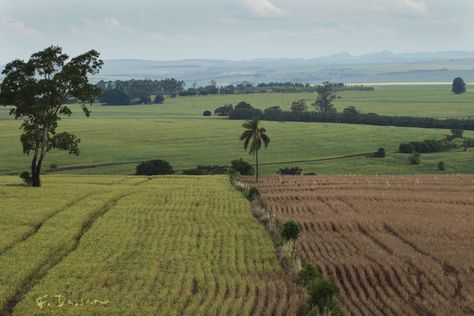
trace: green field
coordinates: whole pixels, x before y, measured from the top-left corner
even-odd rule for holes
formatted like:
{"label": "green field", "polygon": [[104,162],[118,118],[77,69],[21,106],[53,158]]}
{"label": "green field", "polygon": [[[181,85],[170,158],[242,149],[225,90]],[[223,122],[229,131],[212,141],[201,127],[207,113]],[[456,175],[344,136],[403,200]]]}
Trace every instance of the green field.
{"label": "green field", "polygon": [[[227,165],[234,158],[251,159],[243,150],[238,138],[242,122],[213,117],[207,118],[201,117],[205,109],[213,110],[222,104],[246,101],[262,109],[275,104],[287,109],[291,102],[298,99],[315,100],[316,94],[258,94],[254,95],[241,95],[169,98],[164,105],[107,107],[97,105],[92,107],[93,112],[91,118],[85,118],[78,114],[61,122],[61,127],[78,135],[81,139],[81,155],[77,157],[58,152],[48,153],[45,169],[51,164],[57,164],[63,173],[102,174],[133,174],[137,163],[149,159],[168,159],[177,170],[212,164]],[[374,151],[383,146],[389,155],[386,159],[353,158],[349,159],[296,164],[306,172],[315,172],[323,174],[405,174],[435,172],[437,163],[441,160],[445,162],[448,172],[474,172],[474,152],[465,153],[460,151],[422,155],[422,165],[416,167],[408,165],[407,156],[396,153],[400,142],[429,139],[439,139],[450,131],[431,129],[370,126],[341,124],[262,122],[271,138],[269,149],[262,152],[262,163],[284,162],[321,159]],[[338,93],[342,98],[335,101],[339,110],[349,105],[353,105],[363,112],[374,112],[380,114],[428,116],[442,118],[465,118],[474,116],[474,92],[456,96],[451,94],[448,85],[384,85],[377,86],[375,91],[349,91]],[[7,109],[0,108],[0,174],[15,174],[27,169],[30,162],[28,157],[21,153],[19,122],[8,117]],[[287,164],[261,167],[264,173],[274,173],[281,166],[296,165],[288,162]],[[474,137],[474,132],[465,132],[466,137]]]}
{"label": "green field", "polygon": [[162,177],[158,178],[106,176],[45,176],[43,188],[30,189],[21,185],[16,177],[0,177],[0,195],[2,203],[0,218],[0,314],[31,315],[232,315],[296,313],[298,306],[298,293],[283,278],[273,245],[262,226],[253,218],[247,201],[231,186],[227,177]]}

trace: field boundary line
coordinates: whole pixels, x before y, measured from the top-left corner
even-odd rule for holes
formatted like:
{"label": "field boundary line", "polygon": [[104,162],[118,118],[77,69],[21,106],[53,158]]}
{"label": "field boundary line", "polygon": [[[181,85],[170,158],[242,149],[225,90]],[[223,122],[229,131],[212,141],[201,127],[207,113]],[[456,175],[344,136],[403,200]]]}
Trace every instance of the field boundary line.
{"label": "field boundary line", "polygon": [[12,315],[15,307],[19,302],[23,300],[26,293],[27,293],[47,275],[50,270],[51,270],[59,264],[70,254],[77,249],[83,236],[93,225],[97,219],[105,215],[109,211],[123,198],[133,193],[129,193],[123,194],[108,201],[91,216],[87,221],[82,224],[81,229],[77,235],[73,237],[74,244],[62,253],[56,253],[50,257],[53,258],[58,257],[54,261],[45,263],[44,265],[36,267],[38,268],[27,276],[22,284],[6,301],[3,307],[0,308],[0,315]]}
{"label": "field boundary line", "polygon": [[332,157],[321,158],[309,160],[290,161],[282,162],[281,162],[260,163],[259,166],[282,165],[280,164],[304,163],[307,163],[325,161],[335,160],[351,158],[360,157],[368,157],[374,153],[372,152],[369,153],[361,153],[348,155]]}

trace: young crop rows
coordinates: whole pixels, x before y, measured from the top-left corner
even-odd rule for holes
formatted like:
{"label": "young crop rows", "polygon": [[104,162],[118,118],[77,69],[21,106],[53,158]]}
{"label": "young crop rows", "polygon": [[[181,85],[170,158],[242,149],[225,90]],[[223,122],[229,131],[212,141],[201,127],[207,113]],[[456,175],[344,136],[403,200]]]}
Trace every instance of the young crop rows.
{"label": "young crop rows", "polygon": [[129,177],[45,177],[43,188],[31,189],[17,184],[18,180],[10,177],[0,178],[0,291],[0,315],[273,315],[296,314],[300,304],[300,295],[291,282],[287,282],[276,257],[273,245],[264,229],[251,215],[248,202],[232,187],[226,177],[163,177],[157,178]]}
{"label": "young crop rows", "polygon": [[334,278],[338,284],[346,315],[474,315],[474,176],[454,176],[404,176],[382,177],[351,176],[331,177],[263,177],[257,186],[252,178],[243,179],[251,186],[256,186],[260,188],[265,208],[274,214],[280,223],[294,218],[302,228],[302,235],[298,240],[299,250],[305,260],[314,264],[324,273]]}

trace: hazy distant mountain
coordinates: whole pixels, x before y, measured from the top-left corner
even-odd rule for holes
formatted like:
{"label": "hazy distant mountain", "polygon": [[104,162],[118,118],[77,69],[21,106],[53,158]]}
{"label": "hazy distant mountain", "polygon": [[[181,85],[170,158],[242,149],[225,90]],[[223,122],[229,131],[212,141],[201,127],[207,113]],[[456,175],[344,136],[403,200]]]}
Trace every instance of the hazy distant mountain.
{"label": "hazy distant mountain", "polygon": [[267,58],[244,60],[190,59],[186,60],[164,61],[129,59],[106,60],[103,68],[98,76],[94,76],[93,80],[161,79],[172,77],[186,82],[188,86],[195,83],[199,85],[207,84],[212,80],[216,80],[219,85],[247,81],[254,83],[276,81],[284,81],[318,83],[326,80],[349,83],[386,82],[448,82],[459,76],[470,82],[474,82],[474,51],[423,52],[419,53],[395,53],[388,51],[383,51],[361,55],[354,55],[345,52],[328,56],[309,59],[273,58]]}

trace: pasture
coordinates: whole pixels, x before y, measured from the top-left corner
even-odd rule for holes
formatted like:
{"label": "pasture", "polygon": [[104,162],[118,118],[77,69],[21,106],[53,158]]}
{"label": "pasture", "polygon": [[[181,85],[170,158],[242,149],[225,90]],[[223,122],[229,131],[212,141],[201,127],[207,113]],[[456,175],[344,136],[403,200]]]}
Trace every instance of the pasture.
{"label": "pasture", "polygon": [[251,215],[248,202],[231,186],[227,177],[162,177],[158,178],[106,176],[45,176],[43,188],[31,189],[20,185],[16,177],[0,177],[0,195],[2,203],[0,218],[0,315],[249,315],[253,314],[270,315],[295,314],[300,306],[300,292],[285,280],[272,243],[263,228]]}
{"label": "pasture", "polygon": [[271,176],[262,178],[257,185],[252,177],[244,179],[248,185],[260,187],[264,207],[275,216],[280,223],[296,219],[302,230],[302,234],[296,243],[305,261],[315,264],[320,271],[336,280],[344,303],[344,315],[472,315],[474,311],[474,253],[471,248],[474,243],[474,177],[466,175],[452,176],[424,176],[391,176],[376,177],[354,176],[310,177],[283,177]]}
{"label": "pasture", "polygon": [[[201,116],[204,110],[212,110],[221,105],[246,101],[261,109],[275,104],[287,109],[292,101],[303,98],[309,101],[316,98],[316,94],[273,94],[182,97],[167,99],[164,105],[116,106],[93,106],[91,118],[81,116],[78,106],[72,106],[76,112],[71,118],[63,119],[59,128],[73,132],[81,138],[81,155],[77,157],[61,152],[49,153],[44,165],[46,171],[51,164],[57,164],[61,173],[102,174],[133,174],[136,164],[144,160],[160,158],[170,161],[176,170],[192,168],[198,165],[228,165],[231,160],[241,158],[252,160],[243,150],[238,138],[241,132],[241,121],[232,121],[216,117],[206,118]],[[422,156],[422,164],[416,167],[408,165],[407,156],[396,153],[401,142],[429,139],[440,139],[450,131],[443,130],[338,124],[263,122],[271,138],[270,148],[261,152],[261,163],[285,162],[321,159],[375,151],[380,147],[384,147],[389,155],[383,160],[356,158],[305,163],[262,166],[262,171],[268,174],[275,173],[281,166],[298,165],[305,172],[316,172],[322,174],[404,174],[437,172],[437,163],[443,159],[450,173],[474,172],[474,153],[454,152],[427,154]],[[353,105],[363,112],[375,112],[379,114],[428,116],[437,117],[474,117],[474,92],[456,96],[450,94],[448,85],[417,85],[409,86],[385,85],[377,86],[375,91],[347,91],[339,93],[341,99],[334,100],[339,110],[349,105]],[[19,122],[8,117],[8,108],[0,108],[0,174],[17,174],[29,166],[31,159],[21,153]],[[474,132],[465,132],[466,136],[474,138]]]}

